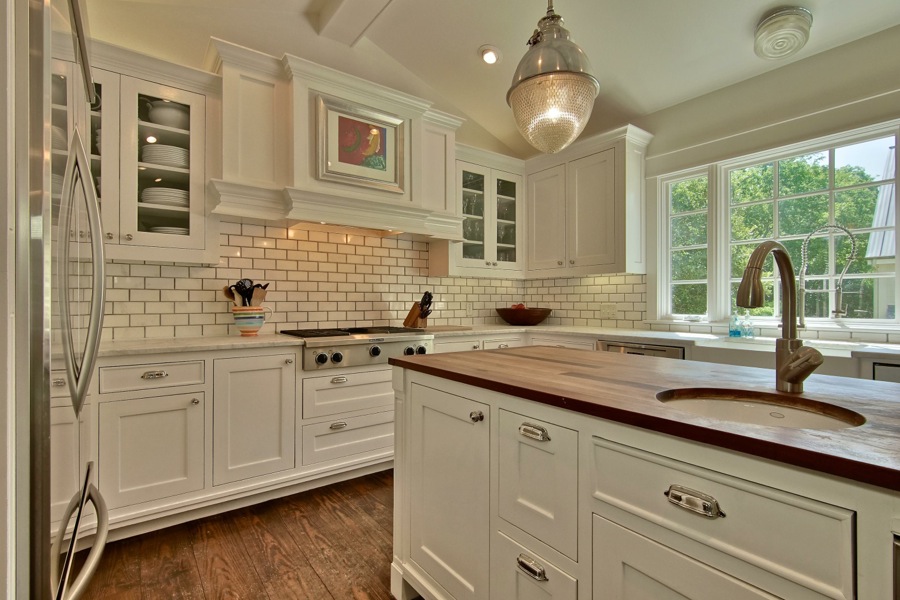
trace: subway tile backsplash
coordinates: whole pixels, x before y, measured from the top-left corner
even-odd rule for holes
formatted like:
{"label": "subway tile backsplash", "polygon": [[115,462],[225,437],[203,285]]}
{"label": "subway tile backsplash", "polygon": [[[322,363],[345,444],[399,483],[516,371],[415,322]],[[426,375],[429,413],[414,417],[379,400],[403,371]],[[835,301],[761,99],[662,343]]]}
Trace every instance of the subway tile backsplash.
{"label": "subway tile backsplash", "polygon": [[265,305],[273,310],[261,333],[285,329],[401,324],[411,306],[429,289],[435,297],[429,325],[464,325],[501,323],[493,309],[519,302],[554,309],[546,324],[595,326],[646,329],[646,276],[625,274],[558,279],[518,280],[501,278],[428,277],[428,243],[401,236],[379,237],[363,230],[338,232],[291,228],[271,223],[233,219],[221,222],[221,259],[215,267],[116,261],[108,265],[107,301],[103,339],[169,338],[237,334],[223,288],[242,278],[269,284]]}

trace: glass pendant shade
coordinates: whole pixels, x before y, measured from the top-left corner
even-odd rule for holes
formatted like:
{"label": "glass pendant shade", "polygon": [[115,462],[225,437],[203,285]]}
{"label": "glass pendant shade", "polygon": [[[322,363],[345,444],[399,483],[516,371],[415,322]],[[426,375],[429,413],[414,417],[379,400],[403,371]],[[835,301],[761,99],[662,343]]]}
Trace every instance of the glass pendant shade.
{"label": "glass pendant shade", "polygon": [[594,101],[599,91],[599,83],[592,75],[589,61],[581,48],[571,41],[569,33],[562,25],[562,18],[554,13],[551,1],[546,16],[539,21],[537,30],[529,41],[530,48],[520,62],[506,99],[512,109],[518,130],[532,146],[544,153],[556,153],[571,144],[583,130],[591,114]]}

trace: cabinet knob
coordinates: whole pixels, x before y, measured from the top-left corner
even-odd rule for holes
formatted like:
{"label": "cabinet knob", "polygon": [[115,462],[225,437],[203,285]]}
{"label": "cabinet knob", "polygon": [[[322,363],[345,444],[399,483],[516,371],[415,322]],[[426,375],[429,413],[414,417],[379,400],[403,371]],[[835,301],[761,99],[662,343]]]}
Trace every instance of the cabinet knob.
{"label": "cabinet knob", "polygon": [[473,350],[478,350],[480,347],[480,345],[478,344],[474,344],[473,346]]}
{"label": "cabinet knob", "polygon": [[573,265],[575,264],[575,260],[574,259],[570,259],[569,262],[572,266]]}
{"label": "cabinet knob", "polygon": [[192,405],[196,405],[200,404],[200,400],[198,398],[194,398],[190,401]]}
{"label": "cabinet knob", "polygon": [[114,237],[113,233],[109,232],[108,231],[105,235],[106,239],[111,240],[114,238]]}
{"label": "cabinet knob", "polygon": [[491,262],[490,261],[486,261],[486,266],[490,266],[491,264]]}
{"label": "cabinet knob", "polygon": [[492,262],[492,266],[498,266],[498,262]]}
{"label": "cabinet knob", "polygon": [[285,361],[284,361],[286,365],[290,365],[293,364],[294,360],[291,358],[287,358],[289,359],[285,359]]}
{"label": "cabinet knob", "polygon": [[498,344],[498,348],[501,349],[505,348],[509,348],[509,345],[505,343],[500,343],[502,344]]}
{"label": "cabinet knob", "polygon": [[557,264],[560,266],[561,266],[563,265],[563,261],[559,260],[558,262],[557,260]]}
{"label": "cabinet knob", "polygon": [[484,415],[482,411],[472,411],[469,415],[470,419],[474,422],[480,422],[484,420]]}
{"label": "cabinet knob", "polygon": [[61,378],[57,378],[52,381],[52,385],[55,387],[61,387],[65,386],[65,380]]}
{"label": "cabinet knob", "polygon": [[79,238],[84,239],[86,236],[86,232],[82,230],[79,230],[78,235]]}
{"label": "cabinet knob", "polygon": [[128,241],[132,241],[133,239],[133,235],[129,233],[125,235],[125,239]]}

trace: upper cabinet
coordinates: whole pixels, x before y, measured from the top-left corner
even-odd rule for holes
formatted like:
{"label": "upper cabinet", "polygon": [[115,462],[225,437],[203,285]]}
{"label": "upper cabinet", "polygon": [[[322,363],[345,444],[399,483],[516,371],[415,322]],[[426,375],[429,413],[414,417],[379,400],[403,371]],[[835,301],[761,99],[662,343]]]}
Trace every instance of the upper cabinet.
{"label": "upper cabinet", "polygon": [[288,54],[279,59],[216,39],[212,41],[206,65],[223,76],[222,150],[223,177],[210,179],[209,188],[214,198],[216,213],[272,219],[293,219],[409,232],[443,238],[460,239],[462,222],[454,207],[456,184],[453,177],[455,132],[463,120],[430,108],[429,102]]}
{"label": "upper cabinet", "polygon": [[54,44],[54,54],[64,57],[53,61],[52,98],[52,137],[53,141],[52,184],[57,195],[73,128],[79,129],[91,162],[91,170],[100,203],[106,255],[110,259],[147,260],[149,250],[155,260],[183,263],[215,264],[219,259],[218,220],[210,215],[204,182],[211,168],[207,161],[208,149],[216,145],[216,137],[207,135],[208,112],[216,116],[218,77],[132,54],[97,43],[93,47],[93,75],[97,100],[90,106],[81,92],[76,65],[64,55],[71,52],[71,40]]}
{"label": "upper cabinet", "polygon": [[457,156],[469,159],[457,161],[456,180],[458,188],[456,209],[463,219],[462,227],[463,238],[461,242],[435,241],[430,244],[429,271],[432,276],[499,276],[513,278],[522,278],[524,261],[523,240],[523,179],[521,173],[524,162],[463,146],[457,146]]}
{"label": "upper cabinet", "polygon": [[652,136],[631,125],[609,133],[582,140],[559,154],[542,156],[527,162],[528,259],[526,267],[526,277],[550,277],[588,275],[607,273],[646,273],[646,261],[644,234],[646,218],[643,190],[645,150]]}

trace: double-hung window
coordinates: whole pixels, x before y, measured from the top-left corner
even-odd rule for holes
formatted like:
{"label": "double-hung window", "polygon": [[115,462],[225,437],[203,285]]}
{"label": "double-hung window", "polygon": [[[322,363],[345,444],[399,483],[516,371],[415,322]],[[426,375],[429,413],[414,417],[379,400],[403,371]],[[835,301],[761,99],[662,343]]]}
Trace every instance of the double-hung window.
{"label": "double-hung window", "polygon": [[[897,323],[898,276],[896,257],[897,124],[750,157],[721,163],[661,180],[660,199],[665,202],[664,263],[660,271],[660,317],[721,320],[736,310],[736,291],[749,255],[763,240],[776,240],[786,247],[805,292],[803,296],[804,315],[810,327],[836,317],[852,324]],[[781,286],[771,255],[762,271],[767,303],[750,313],[758,317],[780,318]]]}

